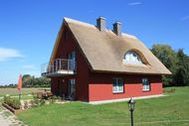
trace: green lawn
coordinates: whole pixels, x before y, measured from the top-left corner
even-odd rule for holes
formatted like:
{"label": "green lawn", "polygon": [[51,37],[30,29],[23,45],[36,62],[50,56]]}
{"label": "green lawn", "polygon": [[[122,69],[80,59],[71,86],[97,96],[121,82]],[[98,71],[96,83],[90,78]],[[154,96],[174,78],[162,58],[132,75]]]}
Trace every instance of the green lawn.
{"label": "green lawn", "polygon": [[[19,93],[17,89],[18,88],[0,88],[0,96],[3,96],[9,94],[10,95],[14,95],[12,96],[17,95],[19,94]],[[50,89],[48,88],[22,88],[22,94],[25,94],[23,95],[28,94],[29,94],[37,92],[44,91],[44,89]]]}
{"label": "green lawn", "polygon": [[[33,99],[33,97],[32,93],[41,92],[45,91],[44,90],[44,89],[51,90],[48,88],[22,88],[22,91],[21,100],[26,100]],[[19,98],[19,93],[17,89],[18,88],[0,88],[0,102],[2,101],[4,96],[6,95],[10,95],[12,97]]]}
{"label": "green lawn", "polygon": [[[31,109],[21,113],[18,116],[19,119],[23,121],[27,124],[31,126],[130,126],[130,114],[128,108],[127,102],[112,103],[100,105],[91,105],[86,103],[76,102],[68,103],[62,105],[58,104],[53,104]],[[137,126],[189,126],[189,87],[184,87],[180,88],[176,88],[176,92],[168,94],[169,96],[158,98],[139,100],[136,101],[136,109],[134,113],[134,121]],[[165,90],[171,90],[169,88]]]}

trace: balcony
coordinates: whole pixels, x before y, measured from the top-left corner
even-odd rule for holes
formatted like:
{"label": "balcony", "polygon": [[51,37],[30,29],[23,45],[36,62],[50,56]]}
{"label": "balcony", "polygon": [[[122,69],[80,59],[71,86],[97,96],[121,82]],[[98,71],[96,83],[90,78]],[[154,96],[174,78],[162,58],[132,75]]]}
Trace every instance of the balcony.
{"label": "balcony", "polygon": [[73,75],[75,73],[76,63],[74,59],[55,59],[53,63],[46,63],[41,66],[41,75],[47,77],[55,77],[69,75]]}

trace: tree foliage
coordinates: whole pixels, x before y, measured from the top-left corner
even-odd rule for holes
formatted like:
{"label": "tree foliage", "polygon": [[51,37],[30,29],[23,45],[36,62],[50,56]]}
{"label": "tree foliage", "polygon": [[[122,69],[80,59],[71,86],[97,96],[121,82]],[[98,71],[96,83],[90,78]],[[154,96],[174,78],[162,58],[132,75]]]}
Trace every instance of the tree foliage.
{"label": "tree foliage", "polygon": [[22,76],[24,77],[22,78],[23,80],[23,87],[50,87],[50,79],[49,78],[41,77],[35,77],[27,74]]}
{"label": "tree foliage", "polygon": [[176,81],[175,85],[176,84],[178,86],[182,85],[184,86],[189,85],[189,58],[185,53],[184,55],[183,49],[179,49],[177,53],[178,62],[177,63],[177,68],[175,77]]}
{"label": "tree foliage", "polygon": [[151,50],[154,55],[172,72],[172,75],[168,76],[163,76],[163,80],[164,86],[182,86],[189,85],[189,58],[183,51],[183,49],[179,49],[178,51],[173,50],[170,45],[164,45],[156,44],[155,46],[154,44]]}
{"label": "tree foliage", "polygon": [[[42,77],[38,77],[32,76],[28,74],[24,74],[26,75],[23,75],[22,80],[23,84],[22,87],[27,88],[34,87],[38,88],[36,87],[50,87],[50,82],[52,81],[48,78]],[[5,85],[0,85],[0,88],[6,88],[10,87],[13,88],[17,87],[17,84],[9,84]]]}

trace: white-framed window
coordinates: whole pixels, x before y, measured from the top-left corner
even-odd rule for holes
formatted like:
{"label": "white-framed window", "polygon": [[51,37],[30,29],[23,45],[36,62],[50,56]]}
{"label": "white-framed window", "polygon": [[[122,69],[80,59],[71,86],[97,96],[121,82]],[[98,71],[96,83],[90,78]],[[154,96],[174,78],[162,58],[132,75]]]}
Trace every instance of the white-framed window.
{"label": "white-framed window", "polygon": [[113,78],[113,93],[123,93],[124,82],[122,78]]}
{"label": "white-framed window", "polygon": [[143,64],[142,60],[139,54],[134,51],[129,51],[124,55],[123,62],[126,64],[135,64],[136,65]]}
{"label": "white-framed window", "polygon": [[143,87],[143,91],[150,91],[150,83],[148,79],[147,78],[143,78],[142,81]]}
{"label": "white-framed window", "polygon": [[68,54],[68,61],[69,69],[71,70],[75,70],[76,68],[76,53],[77,52],[73,51],[72,52]]}

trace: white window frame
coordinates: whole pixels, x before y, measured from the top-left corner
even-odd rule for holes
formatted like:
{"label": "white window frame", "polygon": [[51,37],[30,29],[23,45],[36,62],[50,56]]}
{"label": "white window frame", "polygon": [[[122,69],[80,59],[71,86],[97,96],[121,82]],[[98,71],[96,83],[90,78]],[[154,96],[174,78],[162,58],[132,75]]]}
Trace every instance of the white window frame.
{"label": "white window frame", "polygon": [[113,90],[112,88],[113,92],[114,93],[123,93],[124,91],[124,80],[121,78],[113,78]]}
{"label": "white window frame", "polygon": [[150,91],[151,90],[151,86],[149,80],[146,78],[144,78],[142,79],[143,91]]}
{"label": "white window frame", "polygon": [[72,52],[68,54],[68,58],[69,64],[68,62],[69,66],[70,71],[71,70],[75,70],[76,68],[76,53],[77,52],[73,51]]}

